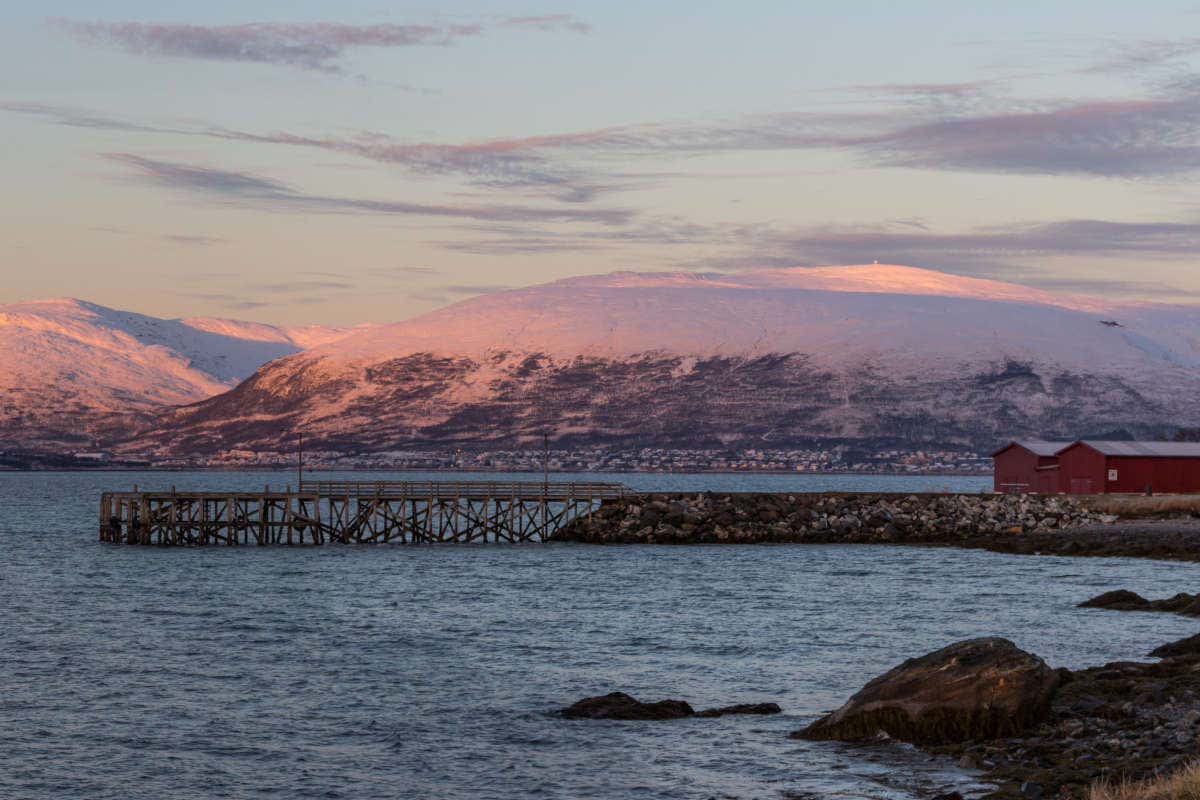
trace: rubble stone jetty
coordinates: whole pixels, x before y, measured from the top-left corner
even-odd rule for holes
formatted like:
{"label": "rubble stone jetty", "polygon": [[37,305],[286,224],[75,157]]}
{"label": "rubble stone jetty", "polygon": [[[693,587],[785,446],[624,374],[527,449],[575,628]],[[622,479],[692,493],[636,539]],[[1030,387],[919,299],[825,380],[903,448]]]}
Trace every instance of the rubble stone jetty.
{"label": "rubble stone jetty", "polygon": [[690,493],[639,495],[608,501],[591,516],[578,518],[554,533],[553,540],[592,543],[648,543],[671,544],[804,542],[817,543],[874,542],[911,543],[952,542],[978,536],[1043,532],[1095,523],[1116,521],[1116,517],[1093,512],[1072,497],[1057,495],[826,493]]}

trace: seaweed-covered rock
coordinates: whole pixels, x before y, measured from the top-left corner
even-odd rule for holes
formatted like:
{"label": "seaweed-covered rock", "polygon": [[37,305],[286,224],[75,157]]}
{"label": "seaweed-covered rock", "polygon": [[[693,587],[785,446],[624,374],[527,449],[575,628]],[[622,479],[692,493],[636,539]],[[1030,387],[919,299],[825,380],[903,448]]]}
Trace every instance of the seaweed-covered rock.
{"label": "seaweed-covered rock", "polygon": [[991,637],[963,641],[906,662],[869,682],[839,709],[791,736],[796,738],[852,741],[870,738],[881,733],[916,744],[941,744],[1014,735],[1045,720],[1061,676],[1041,659],[1016,647],[1007,639]]}
{"label": "seaweed-covered rock", "polygon": [[563,717],[574,719],[652,720],[666,720],[693,716],[695,712],[687,702],[679,700],[665,700],[648,703],[641,702],[629,695],[621,692],[614,692],[606,695],[586,698],[560,711]]}

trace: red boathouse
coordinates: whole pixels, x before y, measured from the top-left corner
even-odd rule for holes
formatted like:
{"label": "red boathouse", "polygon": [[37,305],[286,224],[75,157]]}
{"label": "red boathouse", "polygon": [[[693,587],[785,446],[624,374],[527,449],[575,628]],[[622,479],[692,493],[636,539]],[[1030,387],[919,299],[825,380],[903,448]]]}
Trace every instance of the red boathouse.
{"label": "red boathouse", "polygon": [[1148,490],[1158,493],[1200,493],[1200,443],[1079,440],[1062,448],[1058,453],[1059,490],[1073,494],[1120,493],[1140,493]]}
{"label": "red boathouse", "polygon": [[1055,493],[1059,491],[1058,460],[1056,454],[1071,443],[1034,440],[1012,441],[993,453],[994,467],[994,491],[998,493]]}

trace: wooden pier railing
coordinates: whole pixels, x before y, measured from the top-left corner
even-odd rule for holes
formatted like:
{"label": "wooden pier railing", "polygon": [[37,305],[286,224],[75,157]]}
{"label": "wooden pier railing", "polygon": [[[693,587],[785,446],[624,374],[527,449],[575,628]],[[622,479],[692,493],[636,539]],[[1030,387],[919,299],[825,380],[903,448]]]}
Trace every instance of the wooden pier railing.
{"label": "wooden pier railing", "polygon": [[513,542],[541,542],[569,521],[592,513],[601,503],[631,493],[625,486],[613,483],[508,482],[301,481],[297,491],[227,492],[132,491],[102,493],[100,504],[100,541],[112,543],[155,545],[319,545],[328,543]]}

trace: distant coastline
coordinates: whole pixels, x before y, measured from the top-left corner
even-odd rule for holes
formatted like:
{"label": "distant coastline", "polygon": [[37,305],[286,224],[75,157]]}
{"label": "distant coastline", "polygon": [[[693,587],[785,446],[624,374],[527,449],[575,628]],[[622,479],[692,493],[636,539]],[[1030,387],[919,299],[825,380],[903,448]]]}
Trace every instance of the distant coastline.
{"label": "distant coastline", "polygon": [[[905,472],[835,471],[753,470],[664,470],[642,469],[618,470],[574,470],[550,469],[549,475],[599,474],[603,475],[626,474],[671,475],[771,475],[804,476],[926,477],[989,477],[991,472],[965,471]],[[0,472],[156,472],[171,473],[192,472],[215,473],[255,473],[295,471],[295,464],[288,464],[235,467],[203,466],[149,466],[101,464],[95,465],[13,467],[0,465]],[[541,474],[541,470],[515,469],[500,467],[483,467],[461,468],[442,467],[414,468],[305,466],[305,472],[319,473],[346,472],[411,474],[436,473],[459,474],[496,473]]]}

